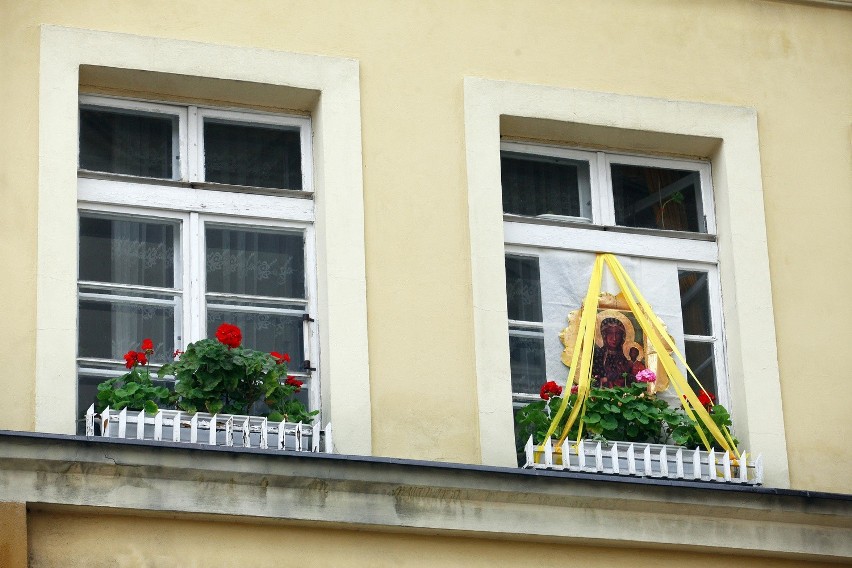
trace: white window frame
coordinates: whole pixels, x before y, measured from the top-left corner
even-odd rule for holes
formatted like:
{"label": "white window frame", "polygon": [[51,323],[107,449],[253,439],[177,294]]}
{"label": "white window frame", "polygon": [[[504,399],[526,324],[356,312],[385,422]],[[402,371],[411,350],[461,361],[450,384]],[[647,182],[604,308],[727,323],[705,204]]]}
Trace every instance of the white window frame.
{"label": "white window frame", "polygon": [[[501,150],[519,154],[589,161],[591,177],[590,181],[593,216],[591,223],[560,222],[557,216],[530,217],[504,213],[504,255],[537,256],[542,249],[587,252],[608,252],[625,257],[648,258],[670,261],[675,269],[707,272],[711,311],[712,338],[703,336],[688,339],[713,343],[717,401],[727,406],[731,400],[727,377],[721,293],[718,272],[718,249],[714,234],[616,226],[610,164],[620,164],[695,171],[699,178],[703,212],[707,230],[715,230],[710,169],[710,164],[705,161],[661,158],[620,153],[590,152],[579,149],[544,144],[509,142],[500,143]],[[530,400],[535,394],[512,392],[514,402]],[[672,330],[682,351],[686,337],[681,330]],[[540,281],[542,289],[548,284]],[[549,378],[543,376],[542,383]]]}
{"label": "white window frame", "polygon": [[[767,485],[787,488],[790,482],[775,333],[775,326],[766,237],[757,114],[752,108],[574,89],[559,86],[526,84],[467,76],[464,80],[464,109],[474,341],[480,445],[483,463],[506,466],[516,465],[512,416],[504,267],[505,241],[499,163],[501,133],[532,140],[546,126],[546,140],[619,148],[650,155],[693,156],[709,160],[714,166],[713,190],[717,229],[719,277],[721,284],[732,416],[743,448],[764,458]],[[647,234],[621,227],[606,230],[626,254],[640,254]],[[684,243],[692,256],[701,257],[701,238],[679,239],[673,230],[667,241]]]}
{"label": "white window frame", "polygon": [[[305,246],[305,295],[304,302],[309,319],[303,322],[304,358],[314,370],[290,369],[289,374],[310,379],[309,403],[312,409],[321,410],[321,377],[317,323],[317,263],[313,200],[309,198],[312,191],[311,123],[309,117],[278,115],[89,95],[80,98],[80,108],[118,109],[146,113],[155,113],[178,117],[175,163],[180,165],[172,171],[180,175],[180,179],[154,178],[80,170],[78,182],[78,209],[80,213],[92,212],[101,215],[175,221],[179,224],[175,279],[182,283],[180,306],[175,307],[175,349],[184,350],[188,344],[206,337],[206,311],[205,224],[262,230],[294,230],[303,234]],[[299,128],[301,142],[302,190],[284,190],[277,188],[247,188],[251,194],[220,190],[221,184],[204,184],[203,121],[205,117],[223,118],[235,124],[267,124]],[[114,375],[101,369],[85,367],[93,359],[77,357],[80,373]],[[199,187],[174,185],[174,181],[199,182]]]}

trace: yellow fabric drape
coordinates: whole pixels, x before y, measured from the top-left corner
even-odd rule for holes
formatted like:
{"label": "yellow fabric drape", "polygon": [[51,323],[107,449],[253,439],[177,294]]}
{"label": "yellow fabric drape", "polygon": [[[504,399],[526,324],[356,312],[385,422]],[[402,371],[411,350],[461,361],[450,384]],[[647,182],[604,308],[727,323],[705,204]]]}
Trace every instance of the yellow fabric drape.
{"label": "yellow fabric drape", "polygon": [[[597,253],[583,308],[566,386],[569,390],[576,379],[578,387],[577,400],[567,420],[561,437],[555,447],[559,449],[579,416],[578,443],[582,434],[584,413],[591,382],[591,364],[594,351],[594,338],[597,310],[604,265],[608,267],[621,290],[622,294],[640,326],[656,351],[663,366],[687,415],[694,424],[703,443],[709,451],[711,444],[698,425],[699,420],[708,430],[715,441],[735,458],[739,458],[739,454],[727,427],[719,428],[688,384],[687,380],[669,353],[673,353],[684,366],[691,377],[703,388],[663,325],[616,257],[611,254]],[[570,397],[566,394],[549,427],[545,440],[552,437],[567,408]]]}

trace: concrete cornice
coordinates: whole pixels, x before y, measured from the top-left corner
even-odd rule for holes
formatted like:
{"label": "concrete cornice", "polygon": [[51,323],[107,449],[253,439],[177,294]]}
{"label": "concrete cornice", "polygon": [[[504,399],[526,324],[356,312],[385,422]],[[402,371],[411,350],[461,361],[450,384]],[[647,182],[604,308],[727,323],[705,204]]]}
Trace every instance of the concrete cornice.
{"label": "concrete cornice", "polygon": [[699,551],[837,560],[852,559],[852,496],[716,484],[661,481],[391,459],[183,445],[0,431],[0,501],[25,502],[31,507],[94,508],[106,512],[268,522],[315,524],[384,531],[404,531],[544,542],[576,542],[592,546],[620,546],[658,548],[687,548]]}

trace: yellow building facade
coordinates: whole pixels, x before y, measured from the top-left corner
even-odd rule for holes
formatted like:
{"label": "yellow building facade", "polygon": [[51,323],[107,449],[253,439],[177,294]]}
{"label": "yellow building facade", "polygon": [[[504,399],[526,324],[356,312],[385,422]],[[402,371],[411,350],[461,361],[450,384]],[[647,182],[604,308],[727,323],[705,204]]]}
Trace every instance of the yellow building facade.
{"label": "yellow building facade", "polygon": [[[852,204],[852,6],[847,2],[730,1],[685,3],[672,0],[531,3],[517,2],[65,2],[4,0],[0,6],[0,167],[2,256],[9,275],[0,289],[7,339],[0,344],[3,440],[0,564],[12,566],[143,566],[307,562],[325,565],[416,566],[578,561],[589,565],[716,564],[720,553],[758,567],[846,561],[852,556],[852,455],[846,441],[852,431],[845,386],[844,347],[852,338],[852,309],[838,297],[848,276]],[[115,99],[182,109],[215,109],[309,119],[308,186],[272,214],[256,193],[230,189],[179,207],[151,188],[141,209],[223,219],[235,209],[269,222],[309,226],[315,328],[313,405],[334,428],[336,455],[305,457],[177,448],[138,443],[96,445],[77,434],[80,327],[78,288],[80,211],[132,206],[79,171],[79,108],[89,102]],[[710,491],[704,484],[630,485],[599,476],[534,475],[517,469],[512,415],[511,321],[507,308],[505,254],[522,250],[501,199],[501,152],[543,147],[598,156],[603,165],[613,155],[706,164],[713,185],[701,243],[670,238],[671,258],[713,266],[719,362],[736,435],[747,450],[764,456],[763,488]],[[648,234],[618,230],[610,240],[535,245],[658,259]]]}

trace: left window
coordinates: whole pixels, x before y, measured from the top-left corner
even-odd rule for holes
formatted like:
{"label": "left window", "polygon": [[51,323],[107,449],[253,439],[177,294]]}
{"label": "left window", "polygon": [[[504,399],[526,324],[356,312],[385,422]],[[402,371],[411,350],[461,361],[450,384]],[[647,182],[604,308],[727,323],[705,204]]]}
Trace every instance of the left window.
{"label": "left window", "polygon": [[98,382],[124,372],[123,353],[138,348],[142,338],[151,338],[156,346],[151,370],[172,359],[175,351],[200,338],[210,337],[223,321],[241,327],[246,347],[291,354],[290,372],[304,381],[303,400],[311,409],[320,409],[316,320],[316,271],[310,118],[232,109],[185,106],[86,95],[80,98],[78,184],[79,226],[78,305],[78,417],[93,402]]}

